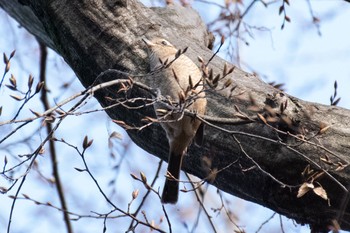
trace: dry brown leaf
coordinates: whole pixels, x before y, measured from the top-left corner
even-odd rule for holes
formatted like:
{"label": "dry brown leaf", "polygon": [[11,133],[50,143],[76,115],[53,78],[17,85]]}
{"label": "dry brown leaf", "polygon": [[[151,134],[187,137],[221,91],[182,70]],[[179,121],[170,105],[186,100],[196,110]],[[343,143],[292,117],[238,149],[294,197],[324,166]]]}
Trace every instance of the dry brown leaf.
{"label": "dry brown leaf", "polygon": [[258,116],[260,120],[264,122],[264,124],[267,124],[267,121],[264,116],[259,113],[257,113]]}
{"label": "dry brown leaf", "polygon": [[333,163],[329,158],[327,155],[322,155],[320,158],[321,161],[329,165],[332,165]]}
{"label": "dry brown leaf", "polygon": [[301,198],[303,196],[308,192],[314,188],[314,185],[312,183],[308,183],[307,182],[303,183],[300,187],[298,191],[297,198]]}
{"label": "dry brown leaf", "polygon": [[326,132],[330,127],[330,125],[326,126],[320,129],[319,133],[322,134]]}
{"label": "dry brown leaf", "polygon": [[326,192],[325,189],[322,189],[324,188],[320,186],[315,188],[314,187],[313,192],[320,197],[325,200],[328,200],[328,197]]}

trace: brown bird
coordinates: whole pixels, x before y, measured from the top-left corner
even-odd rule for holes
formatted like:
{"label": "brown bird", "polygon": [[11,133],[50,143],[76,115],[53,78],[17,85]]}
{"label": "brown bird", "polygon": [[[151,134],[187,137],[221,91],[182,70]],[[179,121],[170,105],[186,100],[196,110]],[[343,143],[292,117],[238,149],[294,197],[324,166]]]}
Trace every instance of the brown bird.
{"label": "brown bird", "polygon": [[[168,97],[175,106],[186,106],[187,109],[200,114],[204,114],[207,102],[205,98],[205,94],[203,90],[202,73],[192,60],[183,54],[176,58],[178,50],[170,43],[166,40],[161,38],[155,38],[150,41],[146,39],[142,39],[148,47],[151,71],[160,70],[154,73],[152,77],[152,88],[158,88],[162,95]],[[203,127],[201,127],[201,121],[192,117],[186,116],[179,111],[175,112],[170,110],[170,115],[159,110],[165,105],[155,104],[155,108],[158,119],[161,119],[161,127],[165,130],[169,144],[169,153],[167,174],[162,195],[162,202],[175,204],[178,200],[179,178],[182,161],[188,147],[195,136],[201,139],[203,135]],[[168,67],[165,63],[170,64]]]}

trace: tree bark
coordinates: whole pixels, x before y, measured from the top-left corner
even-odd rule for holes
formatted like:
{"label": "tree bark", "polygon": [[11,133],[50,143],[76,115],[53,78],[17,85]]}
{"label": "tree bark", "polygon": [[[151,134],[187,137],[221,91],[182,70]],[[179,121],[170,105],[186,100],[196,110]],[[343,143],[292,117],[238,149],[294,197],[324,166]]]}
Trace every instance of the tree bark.
{"label": "tree bark", "polygon": [[[242,113],[256,118],[258,111],[263,117],[251,124],[229,125],[218,123],[214,124],[231,131],[226,132],[210,126],[206,127],[204,144],[200,148],[194,145],[190,147],[181,169],[202,178],[206,178],[210,171],[219,171],[210,182],[220,189],[231,194],[264,206],[293,219],[302,224],[310,224],[314,231],[325,231],[331,225],[333,220],[337,220],[343,229],[350,230],[350,205],[348,201],[350,185],[350,170],[347,166],[350,161],[348,154],[350,147],[350,111],[336,106],[328,106],[304,101],[288,95],[263,82],[259,77],[247,73],[236,67],[231,75],[220,82],[220,87],[230,78],[236,88],[227,88],[222,90],[209,88],[207,92],[208,106],[207,115],[212,117],[231,118]],[[207,47],[209,37],[204,24],[197,13],[190,8],[175,6],[164,8],[148,8],[135,0],[74,1],[66,0],[26,0],[18,1],[0,0],[0,6],[30,32],[62,56],[74,71],[85,87],[90,86],[101,72],[111,68],[134,74],[142,74],[148,72],[148,61],[145,47],[141,40],[143,36],[150,38],[157,36],[165,37],[178,48],[190,47],[186,54],[196,63],[198,54],[207,62],[213,53]],[[134,142],[147,151],[167,161],[168,146],[164,132],[159,125],[155,124],[140,131],[134,130],[127,131]],[[154,116],[153,107],[132,110],[120,106],[105,111],[113,119],[123,121],[129,125],[140,126],[145,124],[140,120],[146,116]],[[331,204],[311,191],[298,199],[297,194],[300,187],[306,180],[307,174],[301,174],[309,164],[314,171],[322,171],[327,173],[314,181],[316,186],[323,185]],[[106,96],[115,98],[117,89],[109,88],[98,92],[95,96],[102,106],[108,106],[110,103]],[[225,61],[216,56],[209,64],[215,74],[222,73]],[[127,97],[148,96],[144,90],[134,87]],[[268,125],[263,122],[269,114],[276,114],[278,121]],[[210,158],[210,167],[203,166],[203,158]],[[305,141],[295,138],[291,134],[304,135]],[[113,75],[104,80],[127,77],[121,75]],[[136,81],[147,84],[147,78],[135,78]],[[321,131],[326,126],[330,126],[325,132]]]}

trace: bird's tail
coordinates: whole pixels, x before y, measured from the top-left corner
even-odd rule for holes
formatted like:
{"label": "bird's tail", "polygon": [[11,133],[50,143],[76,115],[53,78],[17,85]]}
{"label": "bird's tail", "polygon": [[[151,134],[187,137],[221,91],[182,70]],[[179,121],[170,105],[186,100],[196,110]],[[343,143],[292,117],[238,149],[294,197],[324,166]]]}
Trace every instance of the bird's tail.
{"label": "bird's tail", "polygon": [[179,185],[179,178],[182,161],[183,156],[185,152],[178,153],[170,151],[169,159],[168,164],[167,175],[163,190],[161,202],[162,200],[162,203],[169,203],[174,204],[176,203],[178,199]]}

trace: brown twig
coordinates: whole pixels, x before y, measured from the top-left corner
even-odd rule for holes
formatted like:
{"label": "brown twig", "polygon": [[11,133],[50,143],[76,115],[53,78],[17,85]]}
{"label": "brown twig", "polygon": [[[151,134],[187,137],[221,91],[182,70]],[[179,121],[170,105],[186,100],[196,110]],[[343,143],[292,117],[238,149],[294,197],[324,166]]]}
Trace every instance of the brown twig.
{"label": "brown twig", "polygon": [[[203,202],[203,200],[201,200],[198,194],[195,190],[196,188],[187,172],[185,174],[187,178],[190,182],[189,182],[191,185],[197,200],[202,210],[204,211],[207,218],[214,233],[218,232],[212,220],[212,218],[209,214]],[[200,211],[199,210],[198,217],[196,223],[193,227],[192,232],[194,232],[196,224],[197,225],[198,225],[198,221],[200,213]],[[203,198],[204,200],[204,197]]]}
{"label": "brown twig", "polygon": [[[240,233],[244,233],[245,231],[233,220],[231,214],[232,216],[232,212],[231,211],[227,209],[226,204],[221,193],[221,191],[216,192],[218,193],[221,203],[221,207],[215,210],[217,211],[221,211],[223,209],[226,215],[229,220],[229,222],[230,222],[238,229],[234,232]],[[237,218],[236,216],[235,218]]]}
{"label": "brown twig", "polygon": [[311,1],[310,0],[306,0],[306,3],[307,1],[309,11],[312,18],[312,21],[315,26],[317,30],[318,35],[321,36],[322,36],[322,34],[320,28],[320,22],[319,18],[316,17],[313,10],[311,3]]}
{"label": "brown twig", "polygon": [[273,213],[273,214],[262,223],[261,223],[259,227],[255,232],[255,233],[259,233],[259,232],[263,227],[265,225],[269,222],[270,222],[271,218],[272,220],[276,214],[276,212]]}
{"label": "brown twig", "polygon": [[[146,193],[143,197],[141,202],[136,210],[132,215],[136,217],[139,212],[140,211],[148,196],[151,193],[151,189],[148,189]],[[151,187],[153,187],[155,183],[159,176],[159,174],[163,161],[164,160],[160,160],[159,163],[158,167],[152,182],[151,185]],[[134,228],[133,227],[133,225],[135,221],[133,218],[130,224],[128,229]]]}
{"label": "brown twig", "polygon": [[[52,130],[40,144],[35,151],[31,154],[27,156],[28,158],[27,162],[28,161],[31,159],[31,161],[26,170],[24,174],[24,175],[21,176],[22,179],[17,189],[11,206],[9,220],[8,219],[7,233],[10,233],[10,230],[12,219],[13,214],[16,201],[20,191],[22,188],[25,180],[35,161],[41,150],[48,140],[52,138],[53,133],[57,130],[59,126],[62,122],[64,118],[61,118]],[[72,107],[72,110],[79,106],[84,99],[84,97],[78,104]],[[18,180],[20,179],[19,177]]]}
{"label": "brown twig", "polygon": [[[53,140],[49,140],[49,147],[50,155],[52,166],[52,170],[55,181],[55,184],[59,198],[63,211],[63,216],[66,227],[67,233],[73,233],[71,222],[68,213],[67,214],[68,209],[64,192],[58,168],[57,161],[57,156],[55,147],[55,143]],[[40,50],[40,81],[44,83],[44,87],[41,92],[41,101],[44,107],[45,111],[50,109],[50,106],[47,95],[46,76],[46,71],[47,51],[47,47],[43,43],[39,42]],[[49,135],[52,130],[52,125],[50,122],[46,122],[46,130]]]}
{"label": "brown twig", "polygon": [[[289,145],[280,141],[261,136],[239,131],[234,131],[223,128],[209,122],[198,116],[196,117],[199,119],[207,125],[208,125],[221,131],[224,132],[228,133],[232,135],[238,144],[240,146],[241,146],[240,142],[236,139],[235,139],[235,135],[241,135],[245,136],[259,139],[283,146],[289,150],[292,151],[299,156],[305,159],[317,168],[325,172],[326,175],[331,179],[342,189],[348,194],[349,190],[333,176],[327,171],[324,169],[317,163],[309,158],[304,154],[297,150],[293,148]],[[297,187],[294,185],[288,185],[280,181],[271,174],[260,167],[258,163],[256,161],[252,160],[252,162],[256,165],[258,165],[258,167],[263,173],[267,175],[275,181],[285,187]],[[247,155],[249,159],[252,159],[249,155],[245,153],[246,157]]]}
{"label": "brown twig", "polygon": [[[82,172],[87,172],[89,176],[92,180],[96,186],[102,196],[103,196],[107,203],[108,203],[114,208],[108,213],[103,215],[103,216],[107,216],[112,213],[116,211],[120,212],[121,213],[125,216],[127,216],[133,219],[139,224],[143,225],[152,229],[153,230],[163,233],[165,233],[166,232],[156,227],[149,223],[136,218],[134,215],[120,208],[111,201],[107,196],[101,187],[99,183],[95,177],[90,170],[85,158],[85,153],[88,147],[91,145],[92,141],[91,141],[90,145],[83,147],[83,151],[80,151],[77,146],[75,146],[63,140],[57,140],[69,146],[75,150],[79,155],[81,158],[84,165],[84,169],[76,169],[77,171]],[[155,192],[154,190],[150,188],[151,190]]]}

